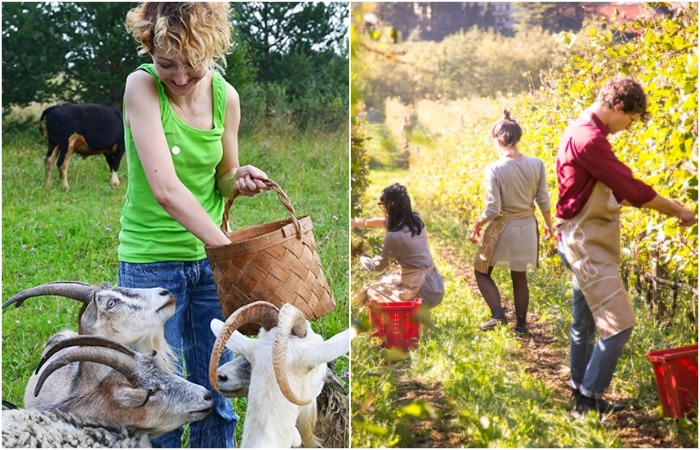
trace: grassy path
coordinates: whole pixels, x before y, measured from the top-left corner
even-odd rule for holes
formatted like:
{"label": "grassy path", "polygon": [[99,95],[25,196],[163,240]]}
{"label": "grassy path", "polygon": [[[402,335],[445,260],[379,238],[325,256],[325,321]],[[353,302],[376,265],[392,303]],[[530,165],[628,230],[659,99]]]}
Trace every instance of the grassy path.
{"label": "grassy path", "polygon": [[[476,328],[488,317],[488,309],[476,286],[471,262],[477,248],[466,239],[468,224],[454,224],[440,211],[433,211],[421,204],[419,195],[413,206],[426,221],[434,258],[445,280],[447,291],[445,299],[432,313],[436,328],[422,327],[420,347],[403,357],[374,355],[371,342],[356,340],[360,351],[352,353],[370,361],[367,369],[353,362],[353,385],[367,390],[354,389],[353,398],[373,418],[366,422],[371,433],[359,432],[353,446],[367,447],[436,448],[475,447],[691,447],[698,439],[686,430],[695,426],[693,422],[676,422],[662,418],[653,408],[656,399],[640,397],[627,384],[620,372],[608,395],[608,399],[627,401],[630,407],[627,411],[599,419],[593,416],[578,420],[571,418],[568,357],[568,331],[571,318],[567,307],[570,294],[569,281],[549,243],[543,249],[544,266],[529,273],[530,287],[529,335],[519,336],[505,328],[484,334]],[[420,190],[419,167],[400,169],[388,163],[396,153],[381,136],[387,136],[381,124],[373,124],[369,132],[375,139],[371,154],[376,164],[371,172],[368,193],[371,199],[377,198],[382,188],[395,182],[406,184],[410,193]],[[499,269],[493,274],[501,292],[507,316],[514,323],[510,278],[507,271]],[[353,286],[364,285],[374,277],[353,265]],[[373,202],[369,202],[369,215],[378,214]],[[353,317],[362,317],[362,311],[354,310]],[[420,151],[430,151],[430,147],[420,145]],[[374,239],[379,240],[382,233],[376,232]]]}
{"label": "grassy path", "polygon": [[[399,410],[412,403],[419,404],[425,413],[418,417],[403,417],[397,427],[398,442],[396,447],[411,448],[451,448],[469,445],[470,438],[459,425],[460,411],[459,405],[446,394],[446,388],[439,379],[420,376],[411,369],[410,360],[406,359],[395,369],[397,373],[396,390],[392,398],[393,409]],[[551,394],[555,414],[566,415],[571,406],[569,384],[568,356],[565,346],[554,337],[554,327],[546,321],[540,320],[538,313],[530,313],[529,318],[530,329],[527,336],[513,336],[519,341],[523,351],[518,355],[520,368],[529,375],[544,382]],[[645,421],[633,410],[605,417],[601,423],[611,434],[616,435],[616,446],[625,447],[645,448],[673,446],[679,444],[668,437],[657,421]],[[476,299],[480,299],[473,273],[456,252],[444,243],[436,245],[436,258],[454,269],[455,276]],[[423,340],[431,339],[440,342],[440,333],[432,333]],[[512,306],[506,310],[509,321],[514,322],[514,314]]]}

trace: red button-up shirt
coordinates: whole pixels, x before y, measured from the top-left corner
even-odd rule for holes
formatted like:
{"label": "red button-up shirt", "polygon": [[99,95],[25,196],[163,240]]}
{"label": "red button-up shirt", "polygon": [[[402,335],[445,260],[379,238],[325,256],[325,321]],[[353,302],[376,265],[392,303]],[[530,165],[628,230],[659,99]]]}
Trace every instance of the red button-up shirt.
{"label": "red button-up shirt", "polygon": [[[592,193],[596,181],[599,181],[611,189],[619,204],[624,200],[633,206],[638,207],[652,200],[657,194],[655,190],[640,180],[634,178],[631,170],[616,157],[607,138],[609,130],[595,114],[586,112],[567,128],[559,146],[556,168],[559,188],[559,199],[556,205],[556,217],[563,219],[571,219],[580,212]],[[588,113],[595,124],[594,126],[589,119]]]}

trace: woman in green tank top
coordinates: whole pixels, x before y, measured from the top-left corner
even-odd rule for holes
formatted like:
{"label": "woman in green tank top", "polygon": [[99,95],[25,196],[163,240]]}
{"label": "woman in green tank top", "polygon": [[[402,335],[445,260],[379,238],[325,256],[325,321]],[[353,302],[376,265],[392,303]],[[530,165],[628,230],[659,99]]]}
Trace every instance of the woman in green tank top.
{"label": "woman in green tank top", "polygon": [[[215,70],[216,61],[222,61],[230,46],[229,3],[196,3],[144,3],[127,13],[126,26],[141,47],[139,51],[152,57],[154,64],[145,64],[129,75],[126,82],[123,110],[128,171],[128,184],[119,237],[119,285],[127,287],[161,287],[170,290],[176,298],[176,313],[166,324],[165,335],[176,354],[183,355],[188,379],[213,391],[214,411],[204,420],[190,424],[190,446],[201,448],[233,447],[233,433],[237,419],[229,400],[212,390],[208,380],[208,360],[215,340],[209,326],[212,318],[223,319],[204,246],[229,244],[229,238],[218,226],[222,214],[224,201],[236,188],[241,195],[255,195],[265,188],[266,174],[254,166],[239,166],[237,133],[240,119],[239,97],[235,89]],[[153,445],[161,447],[181,447],[181,428],[153,440]]]}

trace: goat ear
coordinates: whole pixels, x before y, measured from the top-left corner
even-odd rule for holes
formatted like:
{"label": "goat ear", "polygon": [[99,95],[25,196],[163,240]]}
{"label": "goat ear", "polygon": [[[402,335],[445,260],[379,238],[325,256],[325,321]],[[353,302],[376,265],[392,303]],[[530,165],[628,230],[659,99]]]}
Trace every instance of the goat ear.
{"label": "goat ear", "polygon": [[320,344],[316,352],[309,356],[309,366],[314,367],[320,364],[326,363],[335,359],[348,352],[350,343],[350,329],[346,329]]}
{"label": "goat ear", "polygon": [[150,392],[146,389],[138,388],[134,388],[126,386],[121,386],[116,389],[114,393],[114,400],[120,405],[125,408],[137,408],[143,406],[150,396]]}
{"label": "goat ear", "polygon": [[224,322],[218,319],[212,319],[211,323],[210,324],[211,331],[213,332],[214,336],[218,337],[221,332],[222,328],[223,328]]}
{"label": "goat ear", "polygon": [[[85,323],[90,324],[96,324],[98,315],[97,306],[95,301],[90,301],[85,307],[83,311],[79,320],[81,324]],[[93,330],[83,330],[82,332],[86,334],[94,334],[87,332]]]}
{"label": "goat ear", "polygon": [[[230,351],[244,355],[250,362],[256,340],[248,338],[235,330],[225,345]],[[215,319],[211,320],[210,327],[215,336],[218,336],[222,331],[224,324],[221,320]]]}

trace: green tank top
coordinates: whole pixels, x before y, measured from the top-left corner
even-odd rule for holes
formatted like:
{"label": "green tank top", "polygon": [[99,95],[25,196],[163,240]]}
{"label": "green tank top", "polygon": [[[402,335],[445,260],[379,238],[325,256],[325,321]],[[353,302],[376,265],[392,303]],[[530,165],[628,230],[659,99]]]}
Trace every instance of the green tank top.
{"label": "green tank top", "polygon": [[[118,258],[122,262],[141,263],[172,261],[197,261],[205,258],[204,244],[168,214],[157,202],[151,190],[136,150],[131,130],[125,121],[125,146],[128,169],[128,184],[125,203],[122,211],[119,237]],[[222,76],[214,71],[212,82],[213,102],[213,130],[204,130],[193,127],[182,121],[175,113],[166,95],[165,88],[155,72],[153,64],[143,64],[138,69],[147,71],[155,80],[159,94],[161,119],[177,176],[204,208],[215,223],[219,224],[222,218],[224,199],[215,187],[215,171],[223,155],[222,139],[226,106],[226,83]],[[176,143],[180,150],[174,149]]]}

